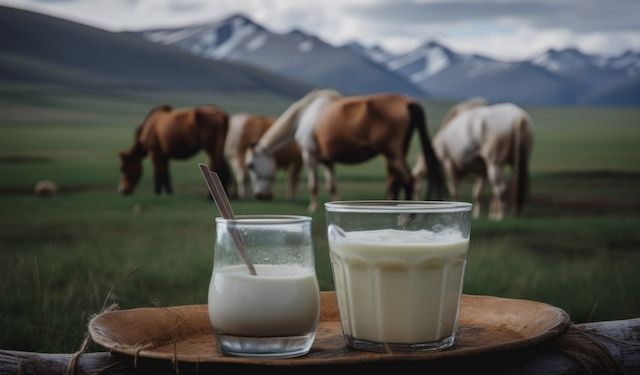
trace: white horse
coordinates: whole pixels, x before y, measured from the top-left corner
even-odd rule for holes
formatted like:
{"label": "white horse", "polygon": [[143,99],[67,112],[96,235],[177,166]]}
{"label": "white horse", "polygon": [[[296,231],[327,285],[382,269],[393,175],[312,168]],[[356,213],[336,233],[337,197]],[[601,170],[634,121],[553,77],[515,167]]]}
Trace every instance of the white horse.
{"label": "white horse", "polygon": [[[258,142],[261,137],[273,124],[276,119],[273,117],[269,117],[244,113],[238,113],[230,117],[229,124],[229,129],[225,143],[225,156],[229,162],[235,175],[238,198],[244,198],[247,194],[249,181],[248,172],[245,162],[245,158],[247,150]],[[274,154],[277,167],[287,170],[287,186],[286,195],[289,199],[294,198],[297,188],[299,178],[299,174],[302,167],[302,159],[300,150],[296,142],[292,141],[280,149]]]}
{"label": "white horse", "polygon": [[275,169],[274,153],[293,139],[298,143],[307,172],[310,195],[309,211],[314,212],[317,206],[317,165],[322,164],[326,169],[326,182],[332,200],[338,199],[334,163],[356,164],[381,154],[385,159],[387,172],[387,199],[397,199],[402,187],[407,199],[412,199],[413,177],[405,158],[408,151],[413,130],[417,130],[423,152],[430,167],[427,176],[430,192],[441,196],[446,195],[446,183],[428,136],[425,117],[422,108],[415,100],[401,95],[385,93],[365,96],[343,97],[340,93],[330,90],[315,90],[289,107],[263,136],[253,149],[248,150],[246,160],[255,195],[259,198],[269,197]]}
{"label": "white horse", "polygon": [[[504,217],[505,207],[503,200],[507,186],[503,173],[504,165],[510,165],[512,178],[511,187],[511,208],[514,215],[520,215],[527,192],[529,183],[528,164],[533,145],[534,127],[531,117],[522,109],[511,103],[498,104],[489,106],[484,99],[475,98],[454,106],[446,115],[439,130],[434,137],[433,144],[435,151],[443,166],[452,198],[457,199],[459,179],[469,172],[477,176],[472,192],[474,203],[473,214],[475,218],[479,217],[482,191],[486,180],[490,182],[492,195],[489,212],[489,219],[500,220]],[[419,194],[421,177],[428,170],[423,158],[419,156],[412,172],[416,183],[414,192]]]}

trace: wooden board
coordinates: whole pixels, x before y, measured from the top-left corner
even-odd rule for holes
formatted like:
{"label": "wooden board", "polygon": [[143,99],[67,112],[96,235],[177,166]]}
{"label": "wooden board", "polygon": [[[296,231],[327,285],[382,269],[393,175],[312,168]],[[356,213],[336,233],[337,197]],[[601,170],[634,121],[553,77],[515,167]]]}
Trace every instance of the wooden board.
{"label": "wooden board", "polygon": [[374,353],[355,350],[347,346],[343,336],[334,292],[322,292],[322,311],[315,341],[309,353],[302,357],[286,359],[252,358],[228,356],[220,352],[209,322],[207,305],[193,305],[162,308],[142,308],[109,312],[98,315],[88,325],[93,341],[109,350],[133,356],[184,362],[215,363],[243,363],[261,365],[286,366],[396,361],[421,361],[441,358],[466,356],[495,351],[519,348],[549,340],[561,334],[570,324],[569,316],[559,308],[535,301],[508,299],[489,296],[464,295],[462,300],[459,325],[455,344],[449,349],[437,352],[403,353]]}

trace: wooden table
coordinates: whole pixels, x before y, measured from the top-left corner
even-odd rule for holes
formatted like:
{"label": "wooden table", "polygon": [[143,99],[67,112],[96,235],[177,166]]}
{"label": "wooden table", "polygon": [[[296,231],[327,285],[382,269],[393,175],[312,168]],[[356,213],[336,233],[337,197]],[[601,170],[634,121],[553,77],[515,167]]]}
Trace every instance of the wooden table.
{"label": "wooden table", "polygon": [[[169,361],[138,358],[137,363],[129,356],[105,352],[83,353],[78,356],[75,368],[67,372],[72,354],[55,354],[0,350],[0,374],[64,374],[68,373],[85,374],[131,374],[138,373],[161,374],[188,374],[229,373],[251,371],[258,371],[262,374],[276,373],[329,374],[336,370],[349,371],[365,371],[369,370],[384,371],[420,371],[424,373],[491,373],[514,374],[554,374],[607,373],[640,374],[640,318],[627,320],[611,321],[574,325],[556,340],[522,349],[504,352],[496,352],[470,357],[435,360],[420,362],[374,362],[349,365],[277,366],[259,366],[247,364],[217,364],[213,365],[185,363],[173,364]],[[567,343],[571,343],[574,337],[592,340],[603,349],[603,353],[595,353],[576,347],[567,347]],[[608,364],[603,361],[608,354],[614,362]],[[582,357],[586,361],[581,364],[576,361],[575,357]]]}

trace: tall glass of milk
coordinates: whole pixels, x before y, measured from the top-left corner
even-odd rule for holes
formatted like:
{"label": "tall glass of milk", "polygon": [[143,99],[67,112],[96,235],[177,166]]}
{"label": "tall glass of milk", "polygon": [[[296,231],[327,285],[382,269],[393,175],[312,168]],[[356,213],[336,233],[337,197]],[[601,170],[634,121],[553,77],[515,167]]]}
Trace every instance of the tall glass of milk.
{"label": "tall glass of milk", "polygon": [[343,332],[348,344],[357,349],[380,352],[403,352],[441,350],[451,346],[454,342],[463,283],[463,278],[470,235],[470,220],[471,204],[459,202],[413,201],[343,201],[325,203],[331,264]]}
{"label": "tall glass of milk", "polygon": [[[311,232],[311,217],[273,215],[269,216],[237,216],[233,219],[216,218],[216,235],[213,271],[209,287],[208,308],[210,321],[221,351],[230,355],[263,357],[292,357],[306,354],[313,343],[320,310],[319,288],[314,265],[314,254]],[[243,247],[257,273],[252,275],[237,249],[238,244]]]}

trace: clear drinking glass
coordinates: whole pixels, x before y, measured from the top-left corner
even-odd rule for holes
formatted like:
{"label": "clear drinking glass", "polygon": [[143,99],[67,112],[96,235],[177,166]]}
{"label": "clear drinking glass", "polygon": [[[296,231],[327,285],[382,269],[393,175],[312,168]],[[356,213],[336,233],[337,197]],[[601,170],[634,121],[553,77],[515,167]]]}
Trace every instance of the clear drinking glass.
{"label": "clear drinking glass", "polygon": [[470,233],[470,220],[471,204],[458,202],[402,201],[344,201],[325,203],[330,256],[343,332],[348,343],[356,349],[381,352],[400,352],[442,350],[454,344]]}
{"label": "clear drinking glass", "polygon": [[[310,217],[277,215],[257,216],[238,216],[234,219],[216,218],[216,236],[213,271],[210,284],[208,301],[209,317],[221,351],[231,355],[266,357],[292,357],[307,354],[313,342],[320,311],[319,287],[315,271]],[[247,266],[241,258],[234,235],[240,238],[241,243],[254,266],[257,274],[251,275]]]}

